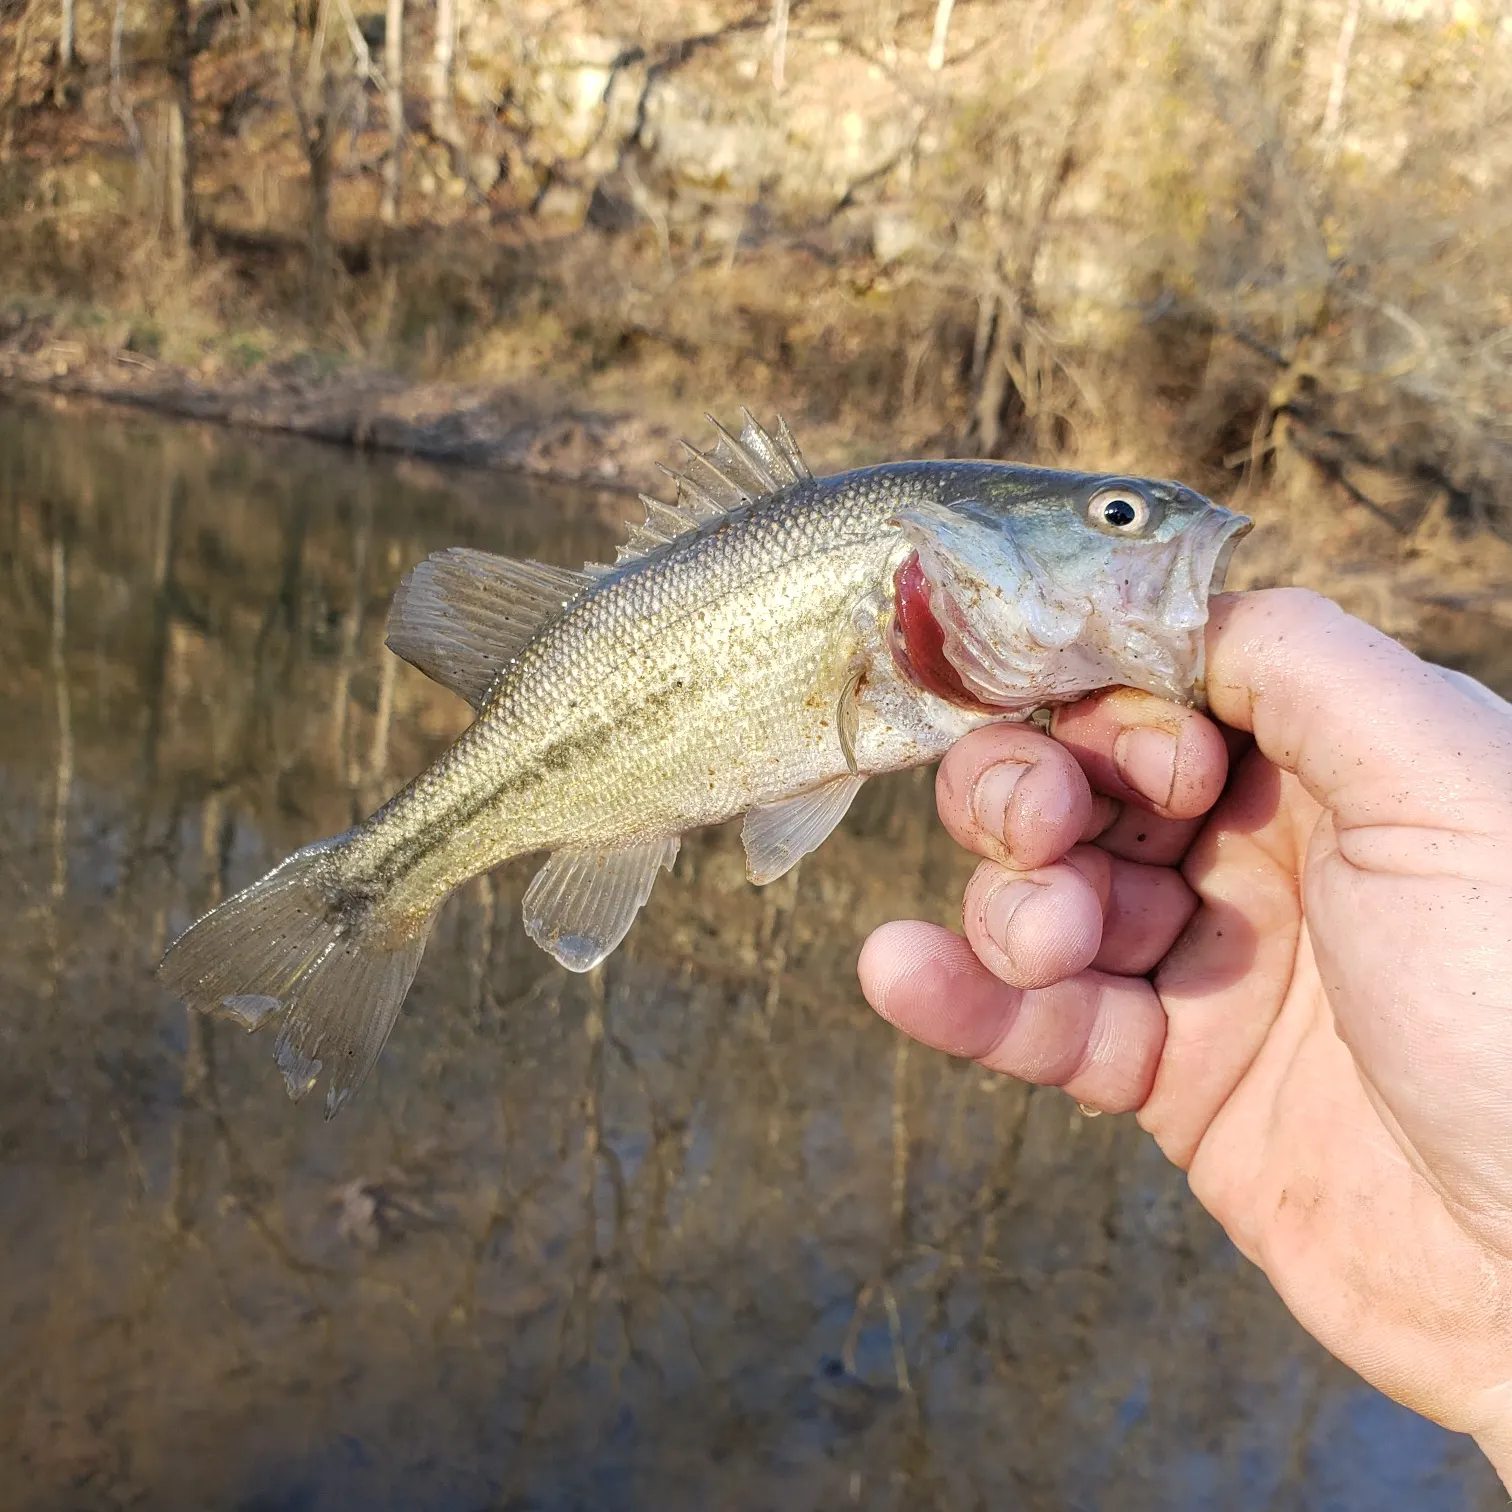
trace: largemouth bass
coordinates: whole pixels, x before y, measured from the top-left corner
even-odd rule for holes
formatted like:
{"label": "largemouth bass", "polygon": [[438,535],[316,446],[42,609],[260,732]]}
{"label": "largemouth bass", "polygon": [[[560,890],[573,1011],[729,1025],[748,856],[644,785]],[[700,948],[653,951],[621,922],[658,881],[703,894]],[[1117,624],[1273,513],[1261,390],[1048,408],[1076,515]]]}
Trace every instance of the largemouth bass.
{"label": "largemouth bass", "polygon": [[327,1116],[336,1112],[370,1072],[397,1017],[439,906],[464,881],[522,853],[551,853],[523,898],[528,934],[570,971],[589,971],[620,944],[687,830],[742,816],[748,875],[758,885],[780,877],[835,829],[868,775],[930,763],[968,731],[1123,684],[1185,702],[1202,701],[1203,627],[1231,548],[1250,523],[1176,483],[973,462],[904,462],[815,479],[783,423],[771,435],[748,415],[738,439],[721,429],[712,451],[689,450],[673,504],[650,498],[616,565],[574,571],[459,549],[435,554],[404,579],[391,611],[388,646],[474,705],[478,718],[435,763],[356,829],[307,847],[191,926],[168,951],[162,978],[196,1009],[227,1014],[251,1031],[277,1019],[276,1060],[295,1099],[328,1074]]}

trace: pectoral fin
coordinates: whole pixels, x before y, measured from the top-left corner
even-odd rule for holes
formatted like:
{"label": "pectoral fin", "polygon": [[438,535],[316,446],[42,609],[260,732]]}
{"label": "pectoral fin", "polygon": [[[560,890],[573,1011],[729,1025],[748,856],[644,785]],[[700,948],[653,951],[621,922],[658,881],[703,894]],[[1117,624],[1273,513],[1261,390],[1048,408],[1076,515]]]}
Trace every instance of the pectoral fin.
{"label": "pectoral fin", "polygon": [[742,835],[747,858],[747,873],[751,881],[762,886],[783,876],[800,858],[818,848],[840,823],[866,779],[861,775],[849,775],[787,800],[750,809],[745,816]]}
{"label": "pectoral fin", "polygon": [[562,850],[553,853],[526,890],[522,909],[525,927],[532,939],[570,971],[586,972],[601,962],[622,942],[652,890],[658,868],[672,869],[681,840],[675,835],[611,851]]}

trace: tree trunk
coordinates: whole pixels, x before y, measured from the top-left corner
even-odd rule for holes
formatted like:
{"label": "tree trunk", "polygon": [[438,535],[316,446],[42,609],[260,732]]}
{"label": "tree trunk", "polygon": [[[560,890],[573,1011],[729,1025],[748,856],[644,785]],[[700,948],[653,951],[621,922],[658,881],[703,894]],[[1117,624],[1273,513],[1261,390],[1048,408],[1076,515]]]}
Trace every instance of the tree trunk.
{"label": "tree trunk", "polygon": [[404,0],[387,0],[385,31],[384,78],[389,132],[389,152],[384,171],[384,185],[380,214],[384,225],[397,225],[400,215],[403,169],[404,127],[403,48]]}
{"label": "tree trunk", "polygon": [[170,104],[166,191],[169,210],[169,232],[174,243],[181,251],[191,246],[198,236],[197,209],[194,188],[195,142],[193,132],[193,53],[191,37],[189,0],[171,0],[167,56],[167,69],[174,88]]}
{"label": "tree trunk", "polygon": [[945,61],[949,29],[952,15],[954,0],[938,0],[931,42],[927,60],[929,69],[938,73],[943,67]]}
{"label": "tree trunk", "polygon": [[330,230],[333,131],[332,126],[332,80],[326,73],[320,99],[304,137],[310,184],[310,214],[308,232],[308,298],[311,320],[322,322],[328,313],[333,254]]}
{"label": "tree trunk", "polygon": [[54,105],[62,109],[67,103],[67,80],[75,65],[75,0],[61,0],[58,49],[53,93]]}
{"label": "tree trunk", "polygon": [[15,30],[13,42],[14,49],[9,87],[4,108],[4,126],[0,133],[0,160],[8,160],[13,145],[15,117],[20,101],[25,55],[29,39],[29,32],[36,0],[27,0]]}
{"label": "tree trunk", "polygon": [[771,28],[772,36],[772,79],[774,92],[781,94],[785,87],[785,67],[789,22],[789,0],[774,0]]}
{"label": "tree trunk", "polygon": [[1279,0],[1272,41],[1267,53],[1265,67],[1265,83],[1272,99],[1280,99],[1289,81],[1288,77],[1300,34],[1302,0]]}
{"label": "tree trunk", "polygon": [[340,87],[328,55],[329,0],[316,0],[310,6],[296,0],[289,56],[290,97],[299,127],[300,144],[307,163],[310,196],[307,230],[307,316],[312,324],[321,325],[329,314],[333,252],[330,230],[330,207],[334,166],[333,157],[340,108],[338,98]]}
{"label": "tree trunk", "polygon": [[1348,0],[1338,39],[1329,90],[1319,131],[1325,163],[1331,165],[1336,155],[1342,124],[1353,50],[1361,12],[1361,0]]}
{"label": "tree trunk", "polygon": [[143,164],[143,144],[131,106],[126,97],[124,89],[124,46],[125,0],[114,0],[109,61],[109,101],[112,112],[120,122],[132,151],[138,162],[139,179],[146,170]]}
{"label": "tree trunk", "polygon": [[431,113],[431,130],[434,137],[449,149],[453,173],[466,177],[465,143],[454,111],[453,81],[458,20],[457,10],[458,0],[436,0],[436,21],[430,85]]}

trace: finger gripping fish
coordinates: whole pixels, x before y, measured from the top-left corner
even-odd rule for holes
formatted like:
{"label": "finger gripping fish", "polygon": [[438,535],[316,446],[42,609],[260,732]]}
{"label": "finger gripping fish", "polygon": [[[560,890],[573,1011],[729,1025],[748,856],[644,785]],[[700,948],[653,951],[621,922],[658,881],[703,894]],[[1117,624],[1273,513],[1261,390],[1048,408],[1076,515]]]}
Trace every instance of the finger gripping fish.
{"label": "finger gripping fish", "polygon": [[686,830],[742,816],[748,875],[760,885],[780,877],[835,829],[868,775],[930,763],[970,729],[1124,684],[1184,702],[1202,701],[1203,625],[1233,545],[1250,523],[1176,483],[973,462],[907,462],[814,479],[784,423],[769,434],[748,415],[738,439],[722,429],[712,451],[690,451],[671,504],[650,497],[616,564],[573,571],[461,549],[438,552],[407,575],[392,605],[388,646],[469,701],[478,717],[449,750],[363,824],[306,848],[193,925],[170,949],[160,969],[165,982],[196,1009],[227,1014],[251,1030],[277,1020],[276,1059],[296,1099],[328,1074],[327,1116],[349,1099],[375,1063],[412,981],[439,905],[463,882],[519,854],[550,852],[523,899],[525,929],[567,969],[586,972],[620,945]]}

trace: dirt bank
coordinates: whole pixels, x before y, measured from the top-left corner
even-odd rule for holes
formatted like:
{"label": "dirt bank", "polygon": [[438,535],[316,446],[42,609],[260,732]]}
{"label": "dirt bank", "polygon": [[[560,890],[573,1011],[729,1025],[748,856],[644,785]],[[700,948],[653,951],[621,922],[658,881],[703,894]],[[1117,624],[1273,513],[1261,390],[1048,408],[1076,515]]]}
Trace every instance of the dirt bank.
{"label": "dirt bank", "polygon": [[1512,189],[1512,24],[1493,6],[1290,4],[1195,18],[1152,2],[1023,7],[835,4],[750,10],[734,0],[677,0],[631,13],[597,1],[399,6],[390,20],[365,8],[212,6],[179,33],[144,0],[125,0],[111,38],[90,18],[63,60],[30,6],[0,8],[11,78],[0,106],[0,263],[17,313],[0,315],[7,379],[362,444],[608,482],[650,482],[674,435],[739,404],[787,413],[827,467],[898,455],[977,454],[1180,475],[1206,491],[1363,510],[1408,535],[1442,505],[1458,525],[1512,529],[1512,373],[1505,346],[1512,230],[1494,211]]}
{"label": "dirt bank", "polygon": [[0,347],[0,392],[45,392],[140,407],[169,415],[304,436],[335,444],[490,467],[612,487],[645,487],[655,475],[654,462],[672,455],[672,437],[636,415],[580,408],[541,385],[529,393],[508,387],[416,381],[367,369],[323,370],[317,358],[289,359],[243,377],[208,379],[177,365],[123,351],[102,350],[73,330],[56,330],[49,318],[16,320]]}

